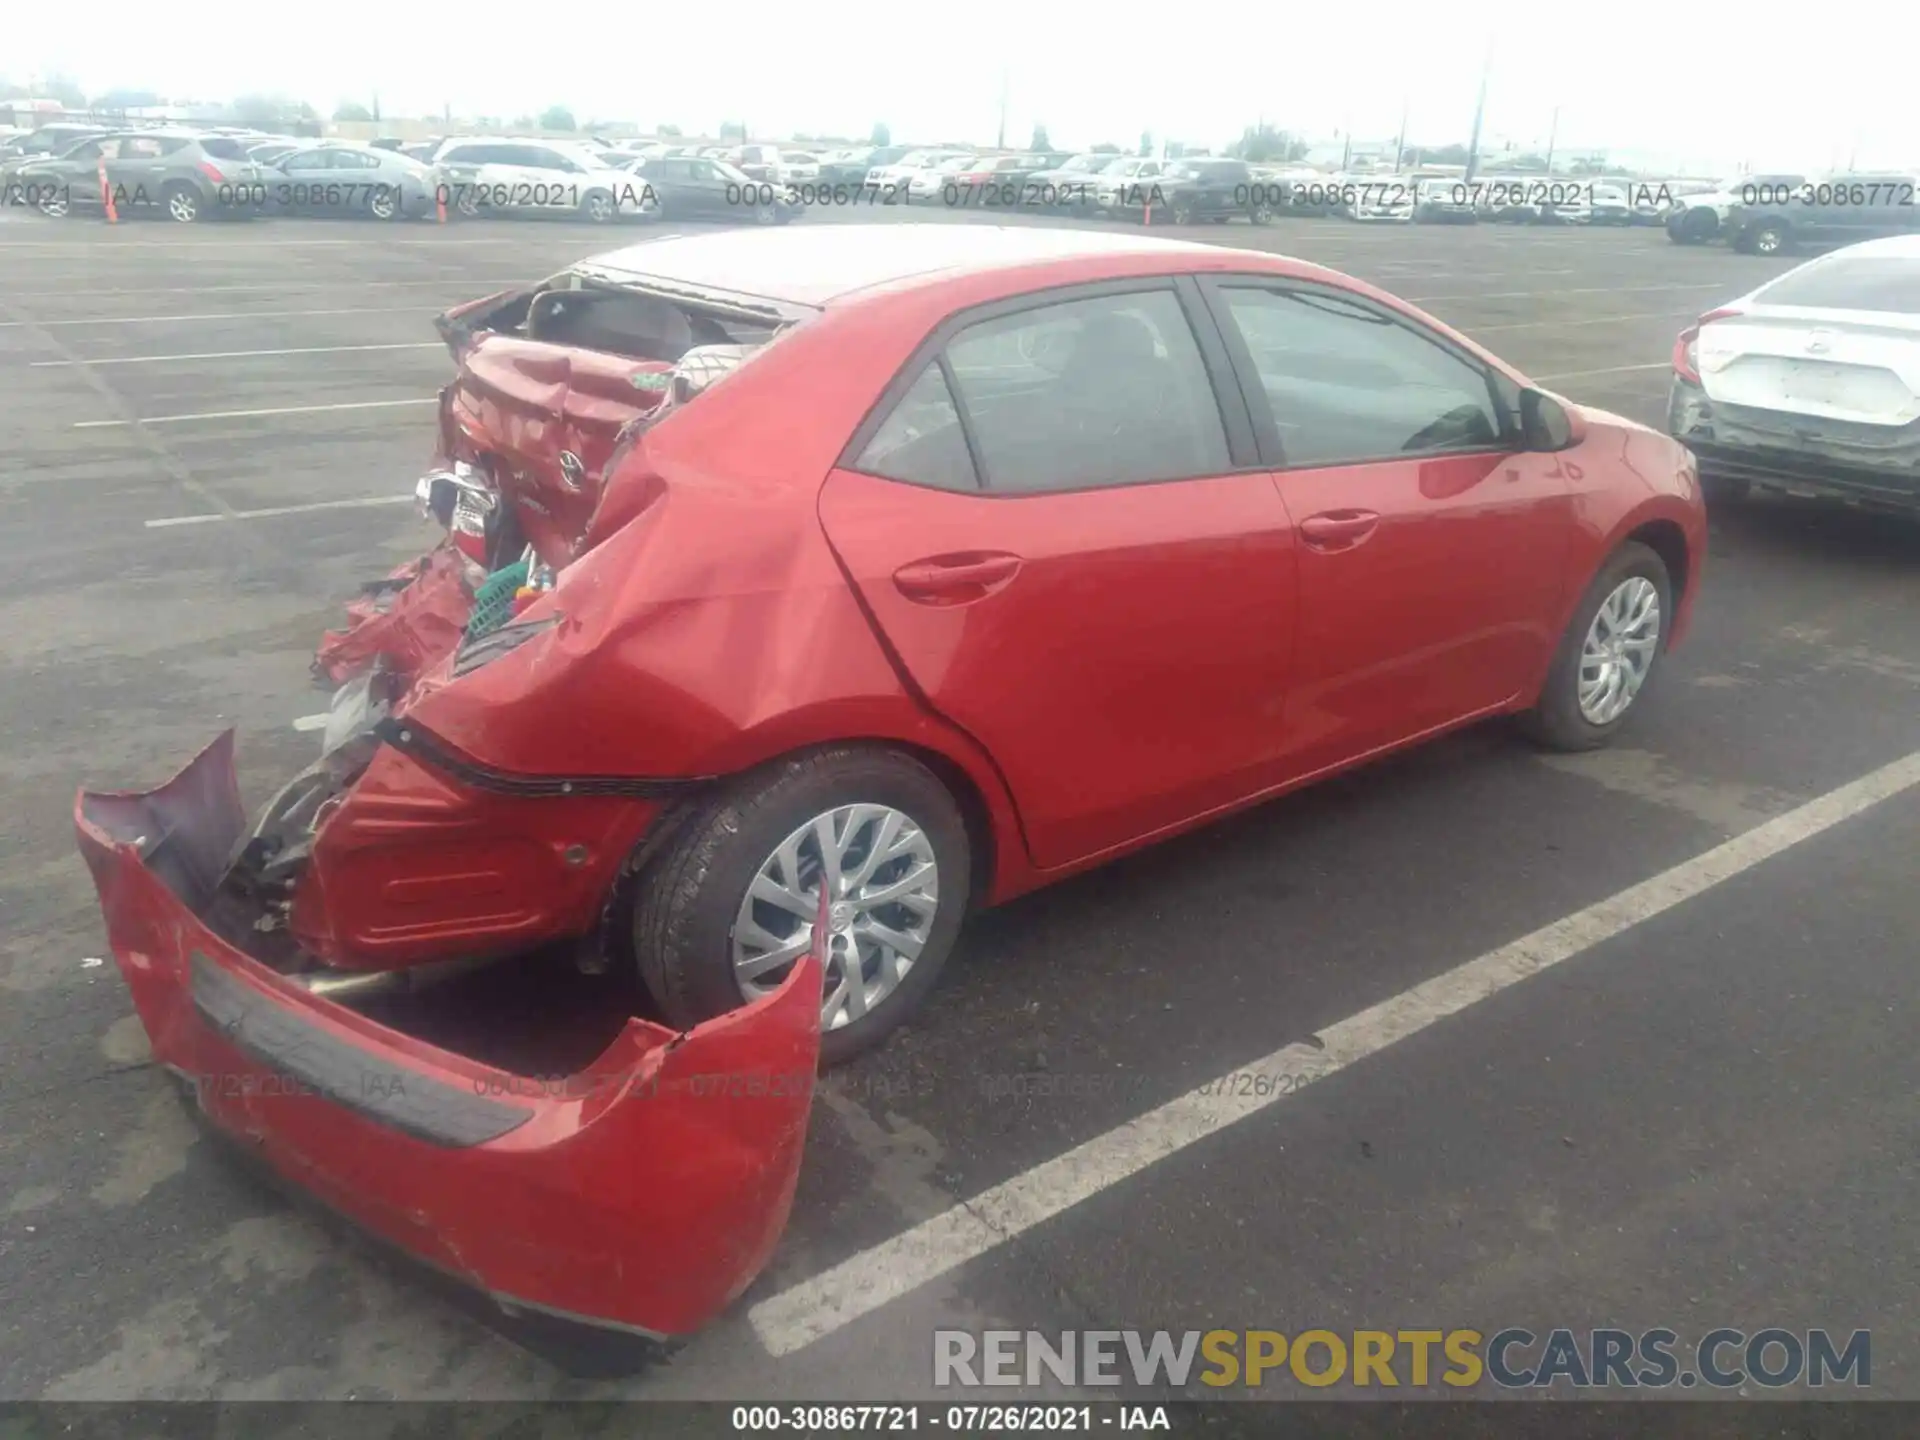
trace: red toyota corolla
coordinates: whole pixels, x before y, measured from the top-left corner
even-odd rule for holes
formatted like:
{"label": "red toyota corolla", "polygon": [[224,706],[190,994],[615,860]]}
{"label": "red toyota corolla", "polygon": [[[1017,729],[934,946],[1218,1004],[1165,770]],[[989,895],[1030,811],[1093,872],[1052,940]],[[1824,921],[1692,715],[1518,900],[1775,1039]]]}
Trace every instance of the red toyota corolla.
{"label": "red toyota corolla", "polygon": [[[747,1107],[683,1104],[687,1073],[807,1071],[878,1041],[929,995],[966,914],[1453,727],[1512,712],[1547,746],[1585,750],[1616,734],[1687,619],[1704,561],[1704,515],[1689,452],[1646,427],[1548,395],[1462,336],[1358,280],[1277,256],[1138,236],[1028,228],[882,225],[667,238],[598,258],[505,305],[486,381],[457,385],[469,430],[501,437],[493,479],[555,579],[504,626],[477,630],[397,695],[363,684],[336,707],[326,757],[246,824],[221,743],[158,793],[81,796],[76,817],[119,957],[161,1058],[193,1078],[212,1116],[375,1228],[518,1302],[668,1334],[693,1328],[746,1284],[778,1236],[798,1160],[805,1087],[767,1084]],[[376,1024],[340,999],[342,977],[501,956],[558,940],[637,968],[667,1025],[637,1019],[579,1087],[529,1097],[510,1076]],[[624,388],[675,397],[637,426]],[[560,445],[600,417],[592,464]]]}

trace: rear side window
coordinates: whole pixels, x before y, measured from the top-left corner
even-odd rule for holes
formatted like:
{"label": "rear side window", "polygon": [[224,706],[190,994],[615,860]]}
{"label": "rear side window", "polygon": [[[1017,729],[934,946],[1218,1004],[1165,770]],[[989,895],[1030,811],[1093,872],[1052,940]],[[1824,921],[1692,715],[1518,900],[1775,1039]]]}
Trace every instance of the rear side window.
{"label": "rear side window", "polygon": [[1920,260],[1883,256],[1849,256],[1842,254],[1826,257],[1791,272],[1759,291],[1755,298],[1760,304],[1915,314],[1920,316]]}
{"label": "rear side window", "polygon": [[1394,316],[1323,292],[1231,286],[1222,292],[1230,315],[1251,356],[1286,465],[1319,466],[1426,453],[1497,448],[1503,444],[1503,430],[1486,373]]}
{"label": "rear side window", "polygon": [[1223,473],[1231,467],[1226,436],[1212,387],[1183,308],[1172,290],[1157,290],[1052,304],[980,323],[963,332],[948,346],[947,357],[974,435],[987,489],[1018,493],[1155,482]]}
{"label": "rear side window", "polygon": [[247,153],[239,141],[229,137],[219,136],[203,137],[199,142],[202,151],[212,158],[237,161],[244,161],[248,159]]}
{"label": "rear side window", "polygon": [[946,490],[973,491],[979,485],[956,407],[938,363],[930,362],[890,413],[861,454],[854,468],[882,477]]}

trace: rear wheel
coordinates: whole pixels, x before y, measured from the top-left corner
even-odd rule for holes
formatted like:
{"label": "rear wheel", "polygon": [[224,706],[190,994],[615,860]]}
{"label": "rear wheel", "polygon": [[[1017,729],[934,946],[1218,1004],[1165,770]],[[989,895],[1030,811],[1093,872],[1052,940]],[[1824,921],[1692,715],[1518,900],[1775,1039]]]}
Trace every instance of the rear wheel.
{"label": "rear wheel", "polygon": [[162,195],[162,202],[170,218],[179,223],[193,223],[201,219],[202,205],[200,194],[192,186],[177,182],[167,186]]}
{"label": "rear wheel", "polygon": [[1735,239],[1735,248],[1745,253],[1767,256],[1779,254],[1787,248],[1789,237],[1786,224],[1776,221],[1761,221],[1744,227]]}
{"label": "rear wheel", "polygon": [[604,190],[591,190],[581,199],[580,212],[584,218],[593,223],[606,223],[615,216],[615,204],[612,196]]}
{"label": "rear wheel", "polygon": [[68,189],[64,186],[50,187],[40,194],[37,203],[37,207],[42,215],[54,219],[65,218],[71,214],[71,199]]}
{"label": "rear wheel", "polygon": [[392,220],[399,211],[398,189],[384,185],[376,185],[370,190],[366,204],[367,211],[372,218],[380,220]]}
{"label": "rear wheel", "polygon": [[836,1064],[876,1044],[908,1017],[934,984],[954,942],[970,892],[971,854],[965,825],[950,793],[930,771],[906,755],[888,750],[840,747],[782,761],[738,780],[725,794],[686,820],[640,880],[633,917],[635,950],[641,978],[672,1024],[687,1028],[773,992],[812,946],[823,884],[829,903],[821,1026],[823,1060]]}
{"label": "rear wheel", "polygon": [[1673,613],[1672,582],[1664,562],[1651,547],[1629,540],[1612,555],[1583,595],[1552,661],[1543,691],[1534,708],[1520,718],[1530,736],[1549,749],[1572,752],[1591,750],[1606,745],[1626,722],[1664,652]]}

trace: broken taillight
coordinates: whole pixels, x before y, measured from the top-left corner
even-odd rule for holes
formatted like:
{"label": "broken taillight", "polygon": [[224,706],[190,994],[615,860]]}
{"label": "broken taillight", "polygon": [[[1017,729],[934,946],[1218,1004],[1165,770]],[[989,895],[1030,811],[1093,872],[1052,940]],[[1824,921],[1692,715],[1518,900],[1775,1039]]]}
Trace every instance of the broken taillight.
{"label": "broken taillight", "polygon": [[1739,314],[1736,309],[1722,308],[1707,312],[1677,336],[1672,356],[1672,368],[1681,379],[1692,384],[1700,384],[1701,380],[1697,367],[1697,341],[1702,327],[1713,321]]}

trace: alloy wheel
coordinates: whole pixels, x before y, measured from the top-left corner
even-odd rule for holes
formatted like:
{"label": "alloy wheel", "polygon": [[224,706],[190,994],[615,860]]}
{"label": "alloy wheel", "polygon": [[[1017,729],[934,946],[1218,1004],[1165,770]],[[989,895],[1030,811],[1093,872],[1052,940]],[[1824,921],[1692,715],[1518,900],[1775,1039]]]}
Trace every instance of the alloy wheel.
{"label": "alloy wheel", "polygon": [[737,912],[732,932],[732,959],[739,992],[750,1001],[773,991],[813,945],[822,887],[826,888],[828,923],[821,1022],[823,1030],[839,1029],[872,1012],[897,989],[926,947],[939,906],[939,867],[929,838],[911,816],[883,804],[853,803],[819,814],[793,831],[759,867]]}
{"label": "alloy wheel", "polygon": [[1663,622],[1659,593],[1652,581],[1641,575],[1630,575],[1611,591],[1598,608],[1583,643],[1578,674],[1578,704],[1581,715],[1591,725],[1604,726],[1619,718],[1631,705],[1646,680],[1661,638]]}
{"label": "alloy wheel", "polygon": [[199,215],[199,205],[198,198],[190,189],[178,188],[169,193],[167,200],[168,212],[174,221],[182,223],[191,223],[197,220]]}

